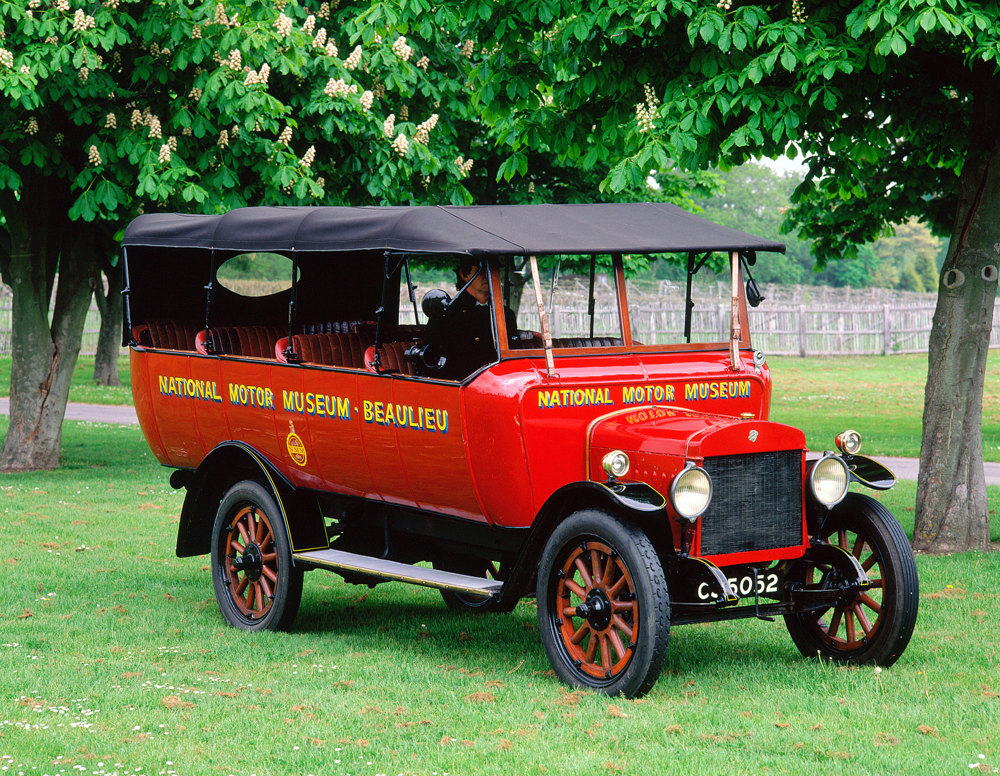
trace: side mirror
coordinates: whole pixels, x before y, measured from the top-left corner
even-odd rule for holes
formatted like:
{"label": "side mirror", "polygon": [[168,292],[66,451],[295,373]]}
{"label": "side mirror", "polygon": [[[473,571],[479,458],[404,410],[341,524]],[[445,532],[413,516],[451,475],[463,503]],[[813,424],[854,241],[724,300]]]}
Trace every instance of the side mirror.
{"label": "side mirror", "polygon": [[421,303],[422,310],[429,320],[438,320],[444,317],[450,304],[451,300],[450,296],[444,291],[439,289],[431,289],[423,297]]}
{"label": "side mirror", "polygon": [[748,304],[754,308],[758,307],[766,298],[761,292],[759,287],[753,278],[749,278],[746,283],[746,295]]}

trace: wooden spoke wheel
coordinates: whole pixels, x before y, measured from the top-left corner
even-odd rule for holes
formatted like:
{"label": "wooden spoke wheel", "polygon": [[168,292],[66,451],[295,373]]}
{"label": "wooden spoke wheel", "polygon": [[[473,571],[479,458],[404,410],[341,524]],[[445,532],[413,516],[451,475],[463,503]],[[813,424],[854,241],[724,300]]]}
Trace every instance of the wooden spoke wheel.
{"label": "wooden spoke wheel", "polygon": [[637,527],[623,523],[604,511],[584,510],[569,517],[557,527],[546,546],[539,569],[537,592],[539,625],[543,641],[557,675],[572,685],[633,698],[646,693],[653,686],[665,659],[669,630],[669,598],[662,568],[649,538]]}
{"label": "wooden spoke wheel", "polygon": [[[441,590],[441,596],[448,608],[454,611],[481,612],[510,612],[517,603],[516,597],[513,601],[501,602],[497,597],[487,597],[447,590]],[[434,563],[435,567],[464,574],[495,580],[503,580],[505,570],[499,561],[480,560],[473,558],[466,558],[455,561]]]}
{"label": "wooden spoke wheel", "polygon": [[[795,612],[784,617],[791,637],[803,655],[853,663],[874,663],[888,666],[896,661],[908,644],[915,624],[918,607],[918,581],[916,568],[909,542],[895,518],[877,501],[861,494],[849,494],[846,499],[834,508],[819,538],[852,554],[859,562],[871,581],[870,588],[844,597],[835,605],[825,609]],[[828,565],[800,562],[793,565],[788,580],[819,589],[834,587],[843,581],[839,572]]]}
{"label": "wooden spoke wheel", "polygon": [[221,612],[226,620],[235,627],[251,630],[274,630],[287,627],[294,618],[300,601],[302,588],[302,570],[292,568],[290,545],[278,505],[271,494],[256,481],[243,481],[233,486],[222,500],[215,521],[212,560],[214,585]]}

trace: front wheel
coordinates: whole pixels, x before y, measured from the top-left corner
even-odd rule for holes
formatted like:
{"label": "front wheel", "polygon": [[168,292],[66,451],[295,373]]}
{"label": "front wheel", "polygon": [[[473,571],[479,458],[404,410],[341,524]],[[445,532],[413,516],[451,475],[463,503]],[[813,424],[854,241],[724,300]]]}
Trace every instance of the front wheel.
{"label": "front wheel", "polygon": [[539,568],[536,592],[540,635],[554,670],[568,684],[613,695],[637,698],[650,690],[663,667],[669,635],[670,611],[668,590],[663,569],[651,541],[643,531],[599,510],[585,510],[572,514],[556,528],[545,547]]}
{"label": "front wheel", "polygon": [[245,480],[231,487],[220,503],[213,526],[212,559],[213,584],[221,613],[229,625],[246,630],[281,630],[290,626],[299,607],[303,582],[303,571],[293,567],[290,544],[279,506],[270,492],[256,481]]}
{"label": "front wheel", "polygon": [[[912,550],[903,530],[890,512],[877,501],[865,495],[852,493],[833,509],[819,538],[852,554],[856,558],[871,580],[871,586],[823,610],[794,612],[785,616],[785,623],[794,642],[804,656],[825,658],[845,663],[891,665],[900,657],[911,637],[918,613],[918,576]],[[800,561],[792,565],[788,579],[803,585],[824,587],[837,582],[838,571],[823,565]]]}

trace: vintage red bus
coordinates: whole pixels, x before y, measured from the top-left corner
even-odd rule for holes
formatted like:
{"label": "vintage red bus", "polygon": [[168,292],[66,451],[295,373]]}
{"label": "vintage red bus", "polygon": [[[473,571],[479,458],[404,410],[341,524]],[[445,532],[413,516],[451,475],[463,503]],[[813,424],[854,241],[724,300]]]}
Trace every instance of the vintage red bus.
{"label": "vintage red bus", "polygon": [[[768,420],[772,384],[764,355],[750,346],[748,308],[762,299],[750,273],[758,251],[782,251],[783,245],[713,224],[671,205],[644,203],[465,207],[252,207],[218,215],[143,215],[130,224],[124,235],[125,325],[135,405],[149,447],[185,494],[177,543],[178,556],[210,553],[215,591],[224,620],[245,630],[289,628],[297,611],[306,569],[328,569],[359,585],[398,580],[439,588],[451,608],[504,611],[526,596],[536,596],[541,639],[557,674],[569,684],[632,697],[648,692],[662,668],[671,624],[781,615],[802,654],[850,662],[892,664],[910,640],[917,614],[918,582],[911,549],[898,523],[878,501],[848,489],[851,482],[882,489],[895,482],[889,470],[859,453],[860,437],[851,430],[837,437],[838,452],[809,453],[802,431]],[[667,267],[660,280],[644,281],[628,267]],[[706,301],[695,288],[706,280],[726,301]]]}

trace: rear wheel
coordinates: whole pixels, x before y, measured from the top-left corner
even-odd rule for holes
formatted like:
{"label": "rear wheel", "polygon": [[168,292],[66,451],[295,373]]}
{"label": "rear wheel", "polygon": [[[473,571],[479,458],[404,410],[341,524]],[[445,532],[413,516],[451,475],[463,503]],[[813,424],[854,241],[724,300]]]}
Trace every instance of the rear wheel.
{"label": "rear wheel", "polygon": [[668,644],[670,615],[669,596],[663,570],[652,543],[640,528],[623,523],[603,511],[585,510],[573,514],[556,528],[546,545],[539,568],[536,594],[540,635],[555,672],[567,683],[611,695],[642,696],[653,686],[661,670]]}
{"label": "rear wheel", "polygon": [[290,543],[279,506],[270,492],[255,481],[245,480],[234,485],[223,498],[216,515],[213,531],[212,558],[213,583],[221,614],[230,625],[247,630],[276,630],[288,628],[294,619],[301,599],[303,571],[292,566]]}
{"label": "rear wheel", "polygon": [[[516,605],[516,601],[503,606],[496,597],[487,597],[441,589],[441,596],[448,608],[454,611],[475,612],[508,612]],[[465,560],[443,564],[435,563],[435,567],[450,571],[493,580],[502,580],[500,562],[472,559]]]}
{"label": "rear wheel", "polygon": [[[918,578],[912,551],[904,532],[890,512],[877,501],[865,495],[852,493],[834,508],[819,538],[852,554],[865,570],[871,581],[871,587],[855,594],[824,610],[796,612],[785,616],[785,621],[792,639],[803,655],[851,663],[872,663],[888,666],[897,660],[909,642],[915,625],[918,608]],[[790,570],[788,580],[805,585],[830,586],[838,581],[838,571],[822,564],[798,562]]]}

